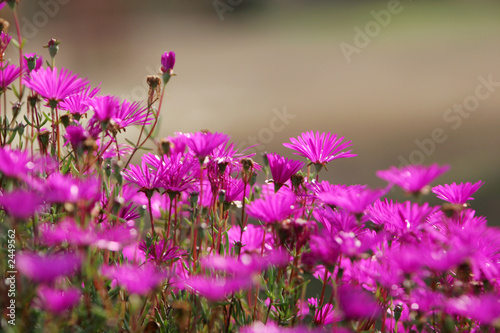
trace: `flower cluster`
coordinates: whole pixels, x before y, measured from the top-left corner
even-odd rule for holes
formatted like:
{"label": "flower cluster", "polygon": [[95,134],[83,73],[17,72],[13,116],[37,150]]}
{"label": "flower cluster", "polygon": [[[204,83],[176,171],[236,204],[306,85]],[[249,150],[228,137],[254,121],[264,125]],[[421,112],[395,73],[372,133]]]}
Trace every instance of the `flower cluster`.
{"label": "flower cluster", "polygon": [[[303,161],[271,153],[264,156],[260,165],[252,154],[237,150],[229,135],[217,132],[173,133],[170,137],[158,138],[156,132],[167,82],[174,74],[175,54],[167,51],[161,58],[160,77],[150,80],[152,92],[144,104],[99,94],[100,88],[91,88],[90,82],[63,68],[53,66],[58,41],[50,41],[52,64],[43,65],[38,55],[30,54],[20,59],[20,65],[4,64],[0,67],[1,92],[19,99],[13,118],[2,113],[0,136],[0,209],[2,236],[15,229],[17,253],[15,268],[19,271],[16,305],[19,331],[36,331],[41,326],[53,331],[64,331],[259,332],[427,332],[450,331],[491,332],[500,329],[500,230],[491,227],[469,204],[484,182],[432,185],[450,167],[413,165],[376,172],[388,186],[374,190],[365,185],[334,184],[320,178],[334,160],[357,156],[349,150],[352,143],[334,133],[305,132],[283,144]],[[398,186],[410,197],[402,202],[386,197],[391,187]],[[150,140],[158,150],[131,159]],[[422,200],[431,193],[445,202],[436,207]],[[125,131],[134,126],[140,130],[136,139],[123,137]],[[11,38],[2,32],[1,43],[4,52]],[[18,77],[25,94],[11,88]],[[261,182],[259,175],[269,178]]]}

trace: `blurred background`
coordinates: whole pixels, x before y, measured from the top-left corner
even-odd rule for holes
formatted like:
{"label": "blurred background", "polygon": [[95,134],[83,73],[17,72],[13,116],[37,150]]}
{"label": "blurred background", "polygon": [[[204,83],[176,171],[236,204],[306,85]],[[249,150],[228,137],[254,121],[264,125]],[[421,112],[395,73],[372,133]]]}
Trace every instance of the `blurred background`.
{"label": "blurred background", "polygon": [[[260,143],[253,151],[275,151],[290,158],[295,156],[281,144],[305,131],[330,131],[351,140],[358,157],[331,162],[321,177],[337,183],[385,186],[374,174],[378,170],[410,163],[450,164],[452,169],[433,184],[485,180],[472,205],[482,215],[486,215],[490,225],[500,225],[500,154],[500,2],[491,0],[479,1],[329,1],[311,0],[295,1],[219,0],[211,1],[53,0],[19,1],[20,29],[27,40],[25,52],[37,52],[47,59],[49,53],[43,47],[51,37],[62,41],[55,65],[68,68],[91,80],[94,86],[101,82],[101,94],[114,94],[127,99],[144,100],[147,92],[146,76],[159,72],[161,53],[172,50],[176,52],[175,76],[169,81],[162,111],[161,136],[168,136],[177,131],[189,132],[206,129],[228,133],[241,147]],[[15,31],[10,9],[4,8],[0,14],[10,21],[13,36]],[[6,55],[18,59],[12,47]],[[396,190],[390,195],[397,198],[401,191]]]}

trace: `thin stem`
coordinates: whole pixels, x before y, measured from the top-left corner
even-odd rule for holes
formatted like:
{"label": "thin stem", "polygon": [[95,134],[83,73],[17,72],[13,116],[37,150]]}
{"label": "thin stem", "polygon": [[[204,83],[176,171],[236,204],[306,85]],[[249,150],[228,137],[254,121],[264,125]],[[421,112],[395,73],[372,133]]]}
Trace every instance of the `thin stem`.
{"label": "thin stem", "polygon": [[22,52],[23,45],[21,33],[21,29],[19,23],[19,21],[16,8],[13,9],[14,18],[18,40],[19,48],[19,62],[20,66],[19,85],[19,100],[21,100],[22,94],[22,87],[23,69],[24,65],[23,50]]}
{"label": "thin stem", "polygon": [[148,201],[148,208],[150,217],[152,233],[153,239],[156,235],[155,233],[154,220],[152,212],[151,197],[151,196],[152,195],[147,195]]}

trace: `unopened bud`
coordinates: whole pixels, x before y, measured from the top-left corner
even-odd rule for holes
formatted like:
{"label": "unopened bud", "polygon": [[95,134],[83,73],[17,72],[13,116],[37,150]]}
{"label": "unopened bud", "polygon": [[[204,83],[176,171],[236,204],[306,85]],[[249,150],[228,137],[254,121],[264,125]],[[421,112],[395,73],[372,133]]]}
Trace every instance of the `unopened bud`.
{"label": "unopened bud", "polygon": [[59,46],[61,42],[58,40],[53,38],[49,40],[48,44],[43,47],[48,48],[51,58],[55,58],[59,50]]}
{"label": "unopened bud", "polygon": [[18,115],[21,109],[21,103],[19,102],[17,102],[12,105],[12,110],[13,116],[15,119]]}

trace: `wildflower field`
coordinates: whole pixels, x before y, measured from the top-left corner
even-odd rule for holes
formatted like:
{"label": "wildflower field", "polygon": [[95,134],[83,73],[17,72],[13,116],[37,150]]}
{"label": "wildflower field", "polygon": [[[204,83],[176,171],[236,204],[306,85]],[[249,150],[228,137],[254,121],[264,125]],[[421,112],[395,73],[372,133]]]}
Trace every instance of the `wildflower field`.
{"label": "wildflower field", "polygon": [[[282,144],[289,152],[286,157],[273,153],[257,155],[241,148],[227,134],[205,130],[158,137],[163,100],[170,85],[175,85],[175,54],[172,50],[158,55],[158,75],[148,76],[148,99],[138,102],[100,93],[100,85],[56,64],[60,41],[49,39],[46,54],[25,53],[19,27],[13,36],[2,30],[0,37],[0,228],[2,283],[0,287],[0,332],[399,332],[497,332],[500,328],[500,230],[487,226],[487,219],[473,209],[474,195],[485,182],[441,184],[439,178],[451,168],[445,164],[390,166],[373,174],[388,184],[382,188],[331,183],[323,179],[337,159],[356,158],[355,143],[337,133],[312,130],[298,134]],[[17,28],[16,1],[2,1],[0,5],[13,9]],[[18,59],[7,59],[4,55],[7,48],[18,51]],[[391,199],[391,192],[405,192],[405,202]],[[443,201],[437,207],[426,202],[433,196]],[[129,136],[131,127],[140,129],[137,136]]]}

